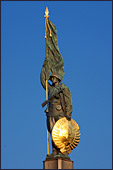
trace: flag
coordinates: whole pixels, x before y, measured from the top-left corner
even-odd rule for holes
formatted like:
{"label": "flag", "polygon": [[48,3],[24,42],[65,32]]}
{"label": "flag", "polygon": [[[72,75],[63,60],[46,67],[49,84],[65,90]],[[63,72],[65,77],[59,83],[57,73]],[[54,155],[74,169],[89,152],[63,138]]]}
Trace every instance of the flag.
{"label": "flag", "polygon": [[46,22],[46,31],[45,35],[46,41],[46,53],[45,60],[49,61],[48,62],[49,69],[51,73],[49,74],[55,73],[59,74],[61,78],[62,81],[64,74],[64,64],[63,59],[60,53],[58,45],[57,35],[57,31],[55,26],[47,17]]}

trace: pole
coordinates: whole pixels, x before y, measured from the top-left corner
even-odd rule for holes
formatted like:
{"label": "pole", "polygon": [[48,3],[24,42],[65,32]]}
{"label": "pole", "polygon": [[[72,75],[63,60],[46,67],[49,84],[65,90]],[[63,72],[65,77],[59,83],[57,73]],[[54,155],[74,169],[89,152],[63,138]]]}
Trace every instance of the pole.
{"label": "pole", "polygon": [[[45,22],[46,28],[46,33],[47,31],[47,27],[46,23],[48,19],[49,15],[47,14],[49,14],[48,7],[46,7],[45,14],[44,18],[45,17],[46,18]],[[48,127],[47,130],[47,155],[49,155],[49,136]],[[48,80],[46,80],[46,100],[48,100]],[[45,32],[45,34],[45,40],[47,37]],[[47,105],[47,112],[48,110],[48,103]]]}
{"label": "pole", "polygon": [[[47,128],[47,155],[49,155],[49,133]],[[46,100],[48,100],[48,80],[46,80]],[[48,103],[47,105],[47,112],[48,110]]]}

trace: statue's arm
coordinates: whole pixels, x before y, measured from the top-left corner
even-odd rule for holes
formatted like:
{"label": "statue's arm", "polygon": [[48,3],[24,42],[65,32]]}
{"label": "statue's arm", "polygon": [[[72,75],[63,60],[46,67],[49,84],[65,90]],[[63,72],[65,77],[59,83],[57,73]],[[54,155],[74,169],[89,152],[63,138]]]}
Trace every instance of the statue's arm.
{"label": "statue's arm", "polygon": [[40,81],[44,89],[46,89],[46,80],[48,80],[50,76],[50,70],[48,66],[47,61],[45,60],[43,65],[42,68],[40,76]]}
{"label": "statue's arm", "polygon": [[71,118],[72,110],[72,100],[71,93],[69,89],[70,88],[65,88],[63,91],[64,96],[65,110],[65,115],[69,118]]}

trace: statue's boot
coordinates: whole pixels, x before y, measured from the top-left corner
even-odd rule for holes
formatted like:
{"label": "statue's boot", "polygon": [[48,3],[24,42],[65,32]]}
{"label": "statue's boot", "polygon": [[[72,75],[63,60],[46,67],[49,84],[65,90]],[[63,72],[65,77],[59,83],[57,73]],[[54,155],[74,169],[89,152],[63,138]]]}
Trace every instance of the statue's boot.
{"label": "statue's boot", "polygon": [[66,151],[63,155],[67,158],[71,158],[69,157],[67,152]]}
{"label": "statue's boot", "polygon": [[70,159],[70,157],[69,157],[67,152],[63,153],[60,152],[58,153],[61,157]]}
{"label": "statue's boot", "polygon": [[53,157],[57,155],[58,153],[57,149],[53,148],[52,151],[52,153],[47,156],[49,157]]}

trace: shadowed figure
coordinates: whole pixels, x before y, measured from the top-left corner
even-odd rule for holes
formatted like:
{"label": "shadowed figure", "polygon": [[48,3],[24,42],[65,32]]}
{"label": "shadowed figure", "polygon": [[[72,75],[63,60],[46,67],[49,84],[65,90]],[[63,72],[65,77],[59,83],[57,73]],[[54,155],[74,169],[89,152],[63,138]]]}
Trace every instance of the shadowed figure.
{"label": "shadowed figure", "polygon": [[[60,82],[63,80],[64,72],[64,64],[63,59],[60,53],[58,45],[57,36],[57,31],[55,26],[49,19],[49,13],[48,8],[46,8],[45,15],[46,20],[45,21],[46,30],[45,34],[46,44],[46,54],[44,62],[42,68],[40,76],[40,80],[43,87],[46,91],[47,83],[46,85],[47,80],[49,80],[53,83],[51,85],[48,81],[48,91],[49,95],[48,106],[45,112],[46,112],[47,118],[47,127],[50,134],[52,133],[52,130],[56,122],[57,121],[61,118],[65,117],[69,120],[71,120],[72,106],[72,100],[70,91],[68,87],[62,83]],[[60,151],[54,144],[52,140],[52,149],[53,147],[52,154],[49,156],[54,156],[60,153]]]}
{"label": "shadowed figure", "polygon": [[[40,80],[42,85],[45,90],[46,88],[46,79],[50,80],[52,82],[52,86],[48,81],[48,91],[49,95],[48,110],[45,111],[47,116],[47,127],[50,134],[52,133],[52,130],[57,120],[59,120],[61,118],[65,117],[69,120],[71,120],[72,106],[72,100],[70,91],[68,87],[62,83],[61,82],[61,77],[57,73],[53,73],[50,77],[50,70],[48,69],[46,69],[46,67],[48,64],[47,60],[45,60],[45,61],[42,68],[40,76]],[[61,154],[60,151],[55,145],[52,140],[52,154],[49,156],[54,156],[58,154]],[[64,154],[67,155],[67,153]]]}

